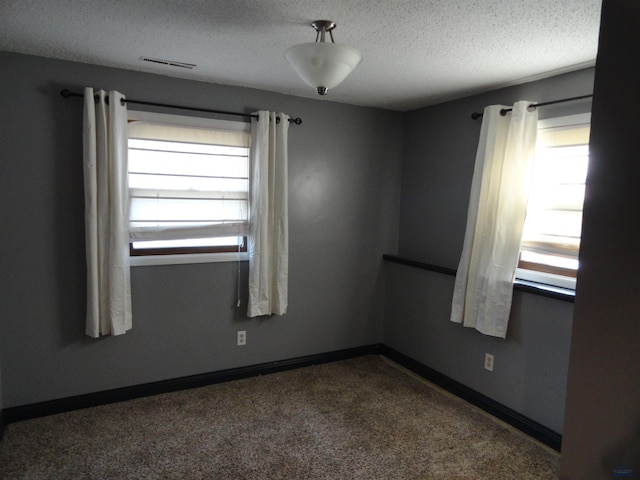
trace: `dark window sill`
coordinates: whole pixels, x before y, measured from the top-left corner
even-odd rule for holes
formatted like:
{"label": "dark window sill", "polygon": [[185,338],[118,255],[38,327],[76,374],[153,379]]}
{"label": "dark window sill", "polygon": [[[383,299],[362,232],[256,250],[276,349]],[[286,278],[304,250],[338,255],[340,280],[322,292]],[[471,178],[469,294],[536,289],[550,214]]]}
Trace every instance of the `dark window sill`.
{"label": "dark window sill", "polygon": [[[575,291],[571,290],[524,280],[516,280],[514,284],[514,290],[551,298],[572,303],[574,302],[575,296]],[[394,255],[386,254],[382,256],[384,260],[425,270],[432,271],[452,276],[456,276],[456,269],[430,264]]]}
{"label": "dark window sill", "polygon": [[545,284],[520,279],[516,279],[514,283],[514,290],[522,291],[538,295],[545,296],[573,303],[575,298],[575,291],[570,289],[563,288]]}

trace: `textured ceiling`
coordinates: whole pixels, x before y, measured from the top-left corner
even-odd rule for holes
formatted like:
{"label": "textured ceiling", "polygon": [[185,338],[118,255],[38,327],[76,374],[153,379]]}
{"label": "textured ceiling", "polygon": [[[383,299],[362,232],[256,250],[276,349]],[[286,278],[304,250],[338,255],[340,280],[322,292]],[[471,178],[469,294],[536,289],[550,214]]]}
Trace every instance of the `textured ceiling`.
{"label": "textured ceiling", "polygon": [[[304,84],[286,62],[283,51],[295,44],[314,41],[316,32],[309,26],[313,20],[326,19],[336,22],[335,41],[361,49],[365,58],[353,74],[321,100],[385,108],[404,111],[479,92],[592,66],[596,57],[601,0],[196,0],[0,0],[0,50],[10,51],[149,72],[216,83],[238,85],[308,97],[316,97],[314,90]],[[192,70],[142,62],[141,57],[152,57],[198,65]]]}

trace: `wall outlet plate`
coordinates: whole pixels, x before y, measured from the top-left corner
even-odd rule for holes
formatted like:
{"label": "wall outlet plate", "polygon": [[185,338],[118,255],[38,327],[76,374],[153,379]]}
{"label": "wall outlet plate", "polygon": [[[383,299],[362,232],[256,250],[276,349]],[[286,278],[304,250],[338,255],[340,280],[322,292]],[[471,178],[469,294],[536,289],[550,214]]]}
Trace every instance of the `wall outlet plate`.
{"label": "wall outlet plate", "polygon": [[246,331],[237,331],[237,344],[238,346],[242,346],[246,345]]}
{"label": "wall outlet plate", "polygon": [[486,353],[485,356],[484,368],[489,371],[491,372],[493,371],[494,363],[494,357],[492,354]]}

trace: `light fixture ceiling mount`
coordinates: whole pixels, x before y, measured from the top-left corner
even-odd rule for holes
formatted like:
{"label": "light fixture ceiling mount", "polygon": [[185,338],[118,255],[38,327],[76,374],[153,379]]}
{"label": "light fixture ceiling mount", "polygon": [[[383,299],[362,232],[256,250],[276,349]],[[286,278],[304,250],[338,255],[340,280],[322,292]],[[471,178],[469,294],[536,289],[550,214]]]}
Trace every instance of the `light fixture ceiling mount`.
{"label": "light fixture ceiling mount", "polygon": [[334,22],[326,20],[319,20],[312,22],[311,26],[315,29],[317,33],[316,38],[316,43],[320,39],[321,43],[325,41],[325,34],[329,32],[331,39],[332,43],[336,43],[335,42],[332,31],[336,28],[336,24]]}
{"label": "light fixture ceiling mount", "polygon": [[[305,43],[291,47],[285,53],[286,59],[302,79],[306,83],[316,89],[318,95],[326,95],[328,90],[337,86],[351,73],[362,60],[361,52],[352,47],[336,44],[332,34],[337,25],[332,21],[326,20],[316,20],[310,25],[317,31],[315,43]],[[326,42],[327,32],[331,39],[331,43]]]}

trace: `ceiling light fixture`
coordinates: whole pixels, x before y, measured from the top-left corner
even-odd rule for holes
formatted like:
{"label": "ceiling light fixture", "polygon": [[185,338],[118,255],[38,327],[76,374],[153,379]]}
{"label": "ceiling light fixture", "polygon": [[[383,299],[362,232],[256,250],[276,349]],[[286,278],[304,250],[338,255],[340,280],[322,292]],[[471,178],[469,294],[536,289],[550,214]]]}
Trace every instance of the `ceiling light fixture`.
{"label": "ceiling light fixture", "polygon": [[[291,47],[285,53],[286,59],[302,79],[306,83],[315,89],[319,95],[326,95],[328,90],[337,86],[351,73],[362,60],[362,53],[354,48],[335,43],[332,32],[336,27],[335,22],[324,20],[315,21],[310,25],[317,31],[315,43],[305,43]],[[325,42],[326,32],[331,36],[331,43]]]}

